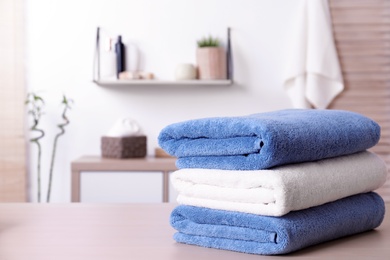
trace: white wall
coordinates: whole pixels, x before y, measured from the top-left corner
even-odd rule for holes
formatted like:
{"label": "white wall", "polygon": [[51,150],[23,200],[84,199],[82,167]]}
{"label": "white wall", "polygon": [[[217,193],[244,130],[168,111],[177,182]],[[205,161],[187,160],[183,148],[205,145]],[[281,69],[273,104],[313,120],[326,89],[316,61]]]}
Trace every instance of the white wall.
{"label": "white wall", "polygon": [[[41,123],[47,134],[43,142],[43,154],[42,169],[45,194],[49,167],[52,139],[57,130],[54,125],[60,120],[60,100],[63,92],[74,99],[73,109],[68,113],[71,123],[66,129],[66,134],[59,141],[55,167],[52,202],[68,202],[70,197],[70,162],[83,155],[100,155],[100,137],[105,134],[119,116],[129,116],[134,118],[140,123],[148,137],[148,153],[152,155],[157,144],[158,133],[165,126],[174,122],[201,117],[242,115],[292,107],[283,89],[282,84],[283,65],[285,61],[284,50],[289,43],[287,37],[296,1],[284,0],[133,0],[26,0],[26,9],[27,55],[26,60],[28,89],[40,92],[47,100],[46,113]],[[96,29],[97,25],[116,34],[121,34],[126,40],[137,44],[143,55],[143,69],[154,73],[158,79],[173,79],[176,64],[186,62],[195,63],[196,40],[210,34],[225,39],[227,26],[232,28],[232,39],[235,85],[227,87],[186,87],[138,86],[126,88],[102,88],[92,83],[92,66]],[[35,167],[36,153],[35,146],[31,146],[30,154],[32,181],[31,195],[34,202],[36,190],[35,181]]]}

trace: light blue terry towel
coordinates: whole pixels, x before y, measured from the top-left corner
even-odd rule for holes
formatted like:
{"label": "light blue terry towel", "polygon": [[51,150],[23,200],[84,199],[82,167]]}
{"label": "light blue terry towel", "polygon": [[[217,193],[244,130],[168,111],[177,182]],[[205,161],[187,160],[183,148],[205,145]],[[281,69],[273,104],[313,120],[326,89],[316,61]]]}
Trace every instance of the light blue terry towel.
{"label": "light blue terry towel", "polygon": [[353,112],[338,110],[321,110],[291,109],[238,117],[223,117],[198,119],[172,124],[164,128],[158,137],[159,145],[169,154],[178,157],[176,164],[178,168],[202,168],[232,170],[254,170],[265,169],[280,165],[316,160],[350,154],[368,149],[376,144],[380,137],[380,127],[376,122],[362,115]]}
{"label": "light blue terry towel", "polygon": [[308,209],[292,212],[281,217],[274,217],[219,210],[183,205],[176,207],[171,214],[171,225],[180,232],[174,234],[174,239],[178,242],[182,243],[254,254],[271,255],[289,253],[312,245],[350,235],[359,233],[373,229],[379,226],[384,218],[385,208],[382,198],[375,193],[369,192],[356,195]]}

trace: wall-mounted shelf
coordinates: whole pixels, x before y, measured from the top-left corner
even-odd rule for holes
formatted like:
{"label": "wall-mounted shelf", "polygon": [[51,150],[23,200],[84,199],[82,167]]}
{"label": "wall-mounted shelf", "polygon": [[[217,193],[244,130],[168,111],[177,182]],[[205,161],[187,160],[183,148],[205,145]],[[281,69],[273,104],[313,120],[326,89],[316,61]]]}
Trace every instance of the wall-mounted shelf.
{"label": "wall-mounted shelf", "polygon": [[115,80],[96,80],[93,82],[100,86],[110,87],[121,86],[134,86],[138,85],[157,86],[181,86],[185,85],[192,86],[198,85],[219,86],[227,86],[232,84],[232,80],[170,80]]}
{"label": "wall-mounted shelf", "polygon": [[125,86],[123,87],[134,86],[228,86],[233,84],[233,65],[231,48],[230,43],[230,28],[227,29],[227,59],[226,63],[227,75],[227,80],[154,80],[119,80],[111,78],[112,79],[102,79],[100,76],[100,29],[98,26],[97,30],[96,41],[96,46],[94,59],[93,66],[93,82],[99,86],[108,87]]}

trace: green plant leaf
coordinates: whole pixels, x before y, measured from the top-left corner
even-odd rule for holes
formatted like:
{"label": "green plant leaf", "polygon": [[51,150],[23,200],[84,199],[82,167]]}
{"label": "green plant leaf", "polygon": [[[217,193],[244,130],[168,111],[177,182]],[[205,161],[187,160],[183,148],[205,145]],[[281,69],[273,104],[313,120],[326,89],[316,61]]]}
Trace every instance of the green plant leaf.
{"label": "green plant leaf", "polygon": [[208,37],[204,37],[196,42],[199,48],[208,47],[218,47],[220,44],[219,39],[215,37],[215,38],[210,35]]}

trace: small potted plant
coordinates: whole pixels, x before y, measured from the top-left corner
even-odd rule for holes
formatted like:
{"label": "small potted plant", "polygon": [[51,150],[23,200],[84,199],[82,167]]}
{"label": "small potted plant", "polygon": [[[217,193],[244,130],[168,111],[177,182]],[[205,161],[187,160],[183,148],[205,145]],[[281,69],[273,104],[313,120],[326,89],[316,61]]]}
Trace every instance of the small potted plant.
{"label": "small potted plant", "polygon": [[211,80],[226,79],[227,74],[226,69],[226,54],[224,48],[220,45],[220,41],[216,38],[211,36],[200,39],[197,43],[198,47],[196,55],[198,70],[198,79]]}

